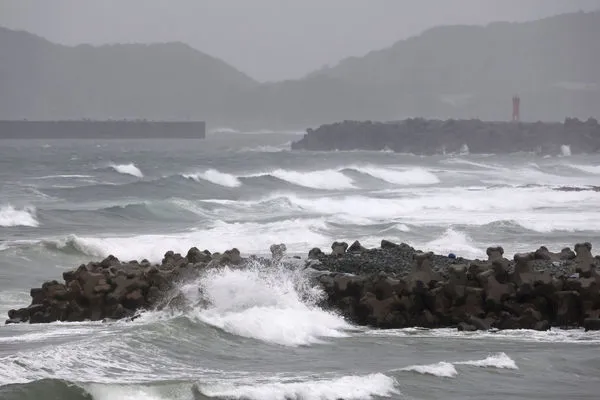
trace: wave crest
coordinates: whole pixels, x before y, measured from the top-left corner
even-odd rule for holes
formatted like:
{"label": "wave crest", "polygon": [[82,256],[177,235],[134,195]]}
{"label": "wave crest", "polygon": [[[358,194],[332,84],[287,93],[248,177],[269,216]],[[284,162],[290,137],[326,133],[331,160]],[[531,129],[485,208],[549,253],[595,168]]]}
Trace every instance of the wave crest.
{"label": "wave crest", "polygon": [[498,353],[490,355],[486,358],[481,360],[472,360],[453,363],[459,365],[465,365],[481,367],[489,367],[503,369],[512,369],[516,370],[518,367],[515,362],[506,353],[500,352],[502,353]]}
{"label": "wave crest", "polygon": [[237,176],[221,172],[215,169],[210,169],[206,171],[201,173],[185,174],[182,175],[184,178],[191,179],[199,183],[202,180],[208,181],[215,184],[227,187],[239,187],[241,184]]}
{"label": "wave crest", "polygon": [[279,169],[263,174],[255,175],[253,176],[269,175],[296,185],[302,186],[315,189],[328,189],[335,190],[355,188],[353,180],[339,171],[331,169],[326,170],[308,171],[304,172],[300,171]]}
{"label": "wave crest", "polygon": [[340,378],[324,380],[315,380],[303,382],[273,383],[250,385],[213,385],[201,386],[198,390],[202,395],[215,398],[254,400],[286,400],[291,399],[314,400],[369,400],[378,397],[388,397],[394,394],[399,394],[395,380],[383,374],[378,373],[364,376],[345,376]]}
{"label": "wave crest", "polygon": [[452,363],[444,362],[443,361],[438,363],[426,365],[414,365],[402,368],[400,371],[418,372],[417,373],[449,378],[455,377],[458,373],[456,369]]}
{"label": "wave crest", "polygon": [[429,185],[436,184],[440,182],[439,178],[434,174],[426,169],[420,167],[401,170],[400,169],[384,168],[367,165],[365,166],[355,166],[348,168],[354,170],[396,185]]}
{"label": "wave crest", "polygon": [[208,271],[198,282],[184,286],[184,292],[192,302],[198,303],[199,288],[203,299],[211,304],[207,309],[196,309],[191,316],[233,334],[285,346],[298,346],[321,342],[321,338],[346,336],[344,331],[353,328],[344,319],[336,314],[321,309],[317,304],[324,294],[320,288],[309,283],[307,277],[302,271],[273,267],[263,267],[257,263],[251,267],[243,270],[226,268]]}
{"label": "wave crest", "polygon": [[14,227],[18,226],[37,227],[40,225],[36,217],[36,208],[31,206],[26,206],[21,209],[18,209],[9,204],[0,207],[0,226],[5,227]]}
{"label": "wave crest", "polygon": [[127,164],[111,164],[110,167],[120,174],[124,174],[129,175],[136,177],[141,178],[144,176],[140,169],[133,163],[129,163]]}

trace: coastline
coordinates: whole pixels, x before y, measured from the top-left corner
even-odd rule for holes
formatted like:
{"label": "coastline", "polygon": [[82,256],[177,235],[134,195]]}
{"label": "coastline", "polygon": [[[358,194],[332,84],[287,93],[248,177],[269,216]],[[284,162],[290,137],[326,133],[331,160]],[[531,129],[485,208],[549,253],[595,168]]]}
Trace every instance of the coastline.
{"label": "coastline", "polygon": [[31,290],[32,303],[28,307],[10,311],[6,324],[25,322],[36,323],[110,320],[136,318],[143,310],[162,309],[182,310],[209,305],[209,298],[192,305],[180,290],[181,286],[200,277],[204,272],[218,268],[248,268],[258,264],[266,268],[303,268],[324,294],[320,306],[342,315],[351,323],[378,328],[457,328],[464,331],[499,329],[524,329],[547,330],[552,327],[600,330],[600,256],[593,256],[591,243],[580,243],[555,253],[542,246],[534,252],[513,255],[512,259],[505,258],[502,247],[487,248],[488,260],[470,260],[452,255],[446,256],[420,251],[404,243],[398,244],[382,240],[380,248],[366,249],[357,242],[351,244],[334,242],[327,253],[317,248],[310,250],[306,259],[286,256],[284,244],[270,246],[272,258],[244,257],[234,248],[220,254],[191,248],[185,256],[168,251],[160,264],[152,264],[146,260],[123,262],[112,256],[63,273],[64,283],[53,280]]}
{"label": "coastline", "polygon": [[533,152],[541,155],[574,154],[595,153],[600,151],[600,126],[596,119],[590,118],[586,121],[581,121],[576,118],[566,118],[564,123],[552,122],[505,122],[483,121],[477,119],[465,120],[429,120],[421,118],[414,118],[401,121],[382,122],[366,121],[347,121],[322,125],[316,129],[307,129],[307,133],[298,141],[291,144],[291,150],[329,151],[364,150],[378,151],[389,150],[399,153],[410,153],[418,155],[447,154],[445,153],[502,154],[521,152]]}

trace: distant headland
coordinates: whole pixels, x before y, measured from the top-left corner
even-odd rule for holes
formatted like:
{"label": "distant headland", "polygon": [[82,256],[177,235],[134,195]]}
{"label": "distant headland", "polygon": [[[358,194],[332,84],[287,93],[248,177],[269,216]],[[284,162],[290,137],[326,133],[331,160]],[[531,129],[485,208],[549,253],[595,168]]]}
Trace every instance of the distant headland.
{"label": "distant headland", "polygon": [[430,120],[419,118],[414,118],[401,121],[386,122],[358,121],[346,121],[323,125],[316,129],[308,129],[303,138],[291,145],[292,150],[332,151],[337,150],[387,150],[424,155],[467,152],[472,153],[497,153],[534,152],[540,154],[600,153],[600,126],[596,119],[591,118],[586,121],[581,121],[575,118],[568,118],[562,123],[531,122],[525,123],[516,121],[506,122],[487,122],[476,119],[468,120]]}
{"label": "distant headland", "polygon": [[106,120],[102,121],[92,120],[37,121],[19,120],[0,121],[0,139],[159,139],[163,138],[186,139],[204,139],[206,135],[206,125],[204,121],[160,121],[138,120]]}

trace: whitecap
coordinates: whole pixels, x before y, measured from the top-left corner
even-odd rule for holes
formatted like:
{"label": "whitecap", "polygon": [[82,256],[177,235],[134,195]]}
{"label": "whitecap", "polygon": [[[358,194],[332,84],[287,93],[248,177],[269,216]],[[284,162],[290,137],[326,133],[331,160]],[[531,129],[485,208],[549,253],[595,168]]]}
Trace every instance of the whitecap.
{"label": "whitecap", "polygon": [[393,184],[400,185],[432,185],[440,182],[439,178],[434,174],[426,169],[420,167],[407,169],[385,168],[369,165],[359,166],[348,167],[362,173],[364,173]]}
{"label": "whitecap", "polygon": [[183,291],[195,302],[199,286],[203,297],[211,304],[207,309],[196,309],[191,316],[235,335],[257,339],[265,342],[287,346],[309,345],[322,342],[323,338],[348,336],[345,331],[352,328],[340,315],[323,310],[317,304],[324,294],[318,286],[312,286],[303,272],[280,268],[264,268],[257,264],[252,267],[243,270],[227,268],[209,271],[195,284],[187,285],[188,289]]}
{"label": "whitecap", "polygon": [[480,360],[475,360],[456,362],[453,364],[458,365],[465,365],[481,367],[485,368],[489,367],[501,369],[519,369],[515,362],[506,353],[500,352],[502,353],[498,353],[490,355],[484,359]]}
{"label": "whitecap", "polygon": [[67,251],[74,251],[95,257],[105,257],[111,254],[121,259],[147,259],[153,262],[160,262],[165,252],[171,250],[184,254],[193,246],[210,249],[212,251],[222,251],[235,247],[246,253],[261,253],[267,251],[270,245],[274,243],[286,243],[289,252],[305,252],[309,246],[324,245],[331,240],[321,233],[328,227],[323,219],[291,219],[267,223],[257,223],[253,222],[239,223],[229,223],[221,221],[215,221],[210,225],[194,231],[170,234],[155,234],[115,237],[101,237],[70,235],[65,237],[45,240],[44,244],[50,248]]}
{"label": "whitecap", "polygon": [[413,365],[399,369],[402,371],[416,372],[422,374],[433,375],[433,376],[449,378],[455,377],[458,373],[456,369],[452,363],[444,362],[443,361],[434,364],[424,365]]}
{"label": "whitecap", "polygon": [[446,254],[453,253],[466,258],[475,258],[482,257],[486,254],[483,250],[478,248],[473,245],[473,240],[465,233],[449,228],[440,237],[428,242],[425,246],[426,248],[437,253]]}
{"label": "whitecap", "polygon": [[399,394],[395,380],[383,374],[378,373],[364,376],[346,376],[339,378],[323,380],[316,380],[301,382],[272,383],[248,385],[222,384],[200,386],[199,391],[206,396],[220,398],[252,400],[287,400],[291,399],[314,400],[369,400],[379,397],[388,397],[395,394]]}
{"label": "whitecap", "polygon": [[5,227],[14,227],[18,226],[37,227],[40,225],[36,217],[36,208],[31,206],[26,206],[21,209],[15,208],[11,204],[7,204],[0,207],[0,226]]}
{"label": "whitecap", "polygon": [[111,164],[110,167],[120,174],[124,174],[129,175],[140,178],[143,178],[143,174],[139,168],[133,163],[129,163],[127,164]]}
{"label": "whitecap", "polygon": [[279,169],[267,172],[248,175],[245,177],[267,176],[269,175],[296,185],[317,189],[327,189],[331,190],[350,189],[355,188],[353,180],[339,171],[333,169],[310,171],[302,171]]}
{"label": "whitecap", "polygon": [[182,176],[188,179],[191,179],[198,182],[202,180],[208,181],[215,184],[227,187],[239,187],[241,184],[237,176],[230,174],[221,172],[215,169],[209,169],[205,171],[200,173],[183,174]]}

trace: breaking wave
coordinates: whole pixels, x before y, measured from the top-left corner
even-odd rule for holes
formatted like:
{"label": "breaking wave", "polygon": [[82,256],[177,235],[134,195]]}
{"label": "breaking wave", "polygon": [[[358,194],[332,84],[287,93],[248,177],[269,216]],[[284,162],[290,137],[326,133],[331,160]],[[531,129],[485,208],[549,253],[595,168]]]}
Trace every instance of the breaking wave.
{"label": "breaking wave", "polygon": [[323,380],[315,380],[302,382],[257,384],[253,385],[213,385],[201,386],[197,389],[204,395],[212,398],[250,400],[284,400],[288,399],[317,400],[369,400],[379,397],[387,397],[394,394],[399,394],[396,381],[388,376],[379,373],[363,376],[346,376],[339,378]]}
{"label": "breaking wave", "polygon": [[440,182],[439,178],[434,174],[426,169],[422,168],[401,169],[389,168],[385,168],[366,165],[368,166],[354,166],[348,168],[356,171],[396,185],[428,185],[435,184]]}
{"label": "breaking wave", "polygon": [[434,376],[451,378],[459,374],[453,364],[446,362],[439,362],[439,363],[427,365],[414,365],[402,368],[400,371],[404,371],[415,372],[422,374],[434,375]]}
{"label": "breaking wave", "polygon": [[504,353],[498,353],[487,356],[485,359],[477,360],[451,362],[442,361],[434,364],[422,365],[413,365],[399,369],[398,371],[416,372],[420,374],[424,374],[447,378],[452,378],[458,375],[458,370],[454,367],[457,365],[471,366],[485,368],[510,369],[516,370],[518,367],[513,359]]}
{"label": "breaking wave", "polygon": [[485,256],[485,251],[474,246],[473,241],[468,235],[463,232],[457,231],[451,228],[449,228],[438,238],[427,243],[426,248],[440,254],[454,253],[467,258],[472,258],[472,259]]}
{"label": "breaking wave", "polygon": [[124,174],[129,175],[140,178],[143,178],[143,174],[139,168],[133,163],[128,163],[130,164],[111,164],[110,167],[120,174]]}
{"label": "breaking wave", "polygon": [[245,174],[224,173],[215,169],[211,169],[198,173],[185,173],[180,176],[199,182],[203,180],[219,185],[232,188],[241,186],[242,182],[254,178],[271,177],[295,185],[312,189],[335,190],[356,189],[357,185],[353,178],[345,173],[352,172],[368,176],[397,186],[420,185],[432,185],[440,182],[439,178],[431,172],[423,168],[411,168],[407,169],[379,167],[367,165],[365,166],[345,166],[337,168],[307,171],[288,169],[277,169],[269,171],[262,171]]}
{"label": "breaking wave", "polygon": [[14,227],[18,226],[37,227],[40,225],[36,217],[36,207],[26,206],[21,209],[16,208],[9,204],[0,207],[0,227]]}
{"label": "breaking wave", "polygon": [[203,298],[211,304],[207,309],[196,309],[191,316],[199,320],[236,335],[255,339],[270,343],[288,346],[308,345],[321,342],[322,338],[347,336],[344,331],[352,328],[344,319],[335,313],[325,311],[316,304],[322,299],[323,293],[319,288],[310,284],[306,275],[299,271],[273,267],[265,268],[256,263],[253,267],[244,270],[225,268],[218,270],[207,271],[206,275],[196,283],[188,285],[185,292],[193,303],[198,301],[198,286]]}
{"label": "breaking wave", "polygon": [[139,235],[124,237],[91,237],[71,235],[62,238],[43,240],[43,245],[50,249],[95,257],[105,257],[111,254],[121,259],[135,259],[140,260],[145,258],[153,262],[159,262],[166,251],[171,250],[185,254],[191,247],[195,246],[209,249],[213,251],[223,251],[237,246],[242,252],[255,253],[263,253],[271,244],[284,242],[290,251],[305,252],[307,248],[316,244],[329,242],[328,238],[322,233],[326,228],[326,223],[318,219],[292,219],[268,223],[231,223],[220,221],[215,221],[203,229],[184,233]]}
{"label": "breaking wave", "polygon": [[191,179],[197,182],[201,180],[205,180],[215,184],[227,187],[238,187],[242,184],[238,179],[238,177],[230,174],[224,173],[214,169],[210,169],[202,173],[186,174],[181,175],[186,178]]}
{"label": "breaking wave", "polygon": [[353,180],[339,171],[335,170],[328,170],[308,171],[304,172],[300,171],[278,169],[263,175],[270,175],[282,180],[298,185],[310,188],[319,189],[350,189],[355,188]]}
{"label": "breaking wave", "polygon": [[465,365],[481,367],[489,367],[501,369],[519,369],[515,362],[509,356],[502,352],[503,353],[499,353],[493,354],[482,360],[463,361],[454,363],[454,364],[459,365]]}

